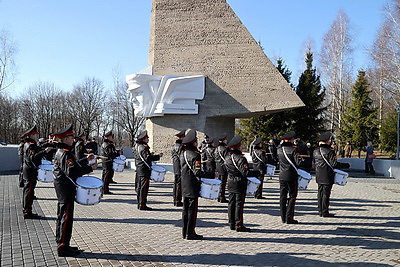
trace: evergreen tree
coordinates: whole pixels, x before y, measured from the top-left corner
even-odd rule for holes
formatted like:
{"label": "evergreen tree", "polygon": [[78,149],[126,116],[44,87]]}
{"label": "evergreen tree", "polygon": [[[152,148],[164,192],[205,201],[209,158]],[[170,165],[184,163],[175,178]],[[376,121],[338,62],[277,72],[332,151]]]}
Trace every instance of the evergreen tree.
{"label": "evergreen tree", "polygon": [[292,111],[293,124],[293,128],[298,136],[303,140],[311,141],[315,141],[320,134],[324,131],[324,119],[323,114],[326,109],[323,105],[323,101],[325,96],[325,89],[321,86],[320,77],[316,74],[316,70],[313,66],[313,55],[311,51],[307,51],[305,61],[306,65],[306,70],[301,75],[295,91],[305,105],[305,106]]}
{"label": "evergreen tree", "polygon": [[[281,112],[272,114],[264,115],[247,119],[240,120],[240,127],[237,132],[239,134],[243,137],[245,144],[249,144],[253,140],[256,135],[260,137],[265,141],[267,141],[274,136],[279,137],[291,129],[291,114],[288,110],[284,112]],[[277,69],[282,75],[289,84],[293,87],[290,82],[291,75],[291,71],[284,65],[284,62],[280,57],[277,61]]]}
{"label": "evergreen tree", "polygon": [[393,109],[382,122],[382,124],[380,130],[379,140],[380,146],[379,144],[380,149],[381,149],[387,152],[391,152],[396,153],[397,147],[397,123],[398,117],[397,110]]}
{"label": "evergreen tree", "polygon": [[339,130],[339,139],[343,141],[350,141],[354,146],[354,148],[360,152],[366,145],[367,141],[371,141],[373,142],[377,140],[377,135],[378,129],[376,123],[377,110],[372,105],[372,100],[369,95],[371,91],[369,89],[369,84],[365,76],[365,71],[359,71],[356,83],[353,85],[352,92],[352,103],[343,116],[343,120],[342,122],[343,128]]}

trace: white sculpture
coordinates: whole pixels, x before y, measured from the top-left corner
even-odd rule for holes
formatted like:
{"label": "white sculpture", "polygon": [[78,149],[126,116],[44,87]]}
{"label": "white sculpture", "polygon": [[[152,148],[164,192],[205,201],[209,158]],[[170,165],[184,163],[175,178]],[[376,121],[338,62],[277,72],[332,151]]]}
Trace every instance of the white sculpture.
{"label": "white sculpture", "polygon": [[128,85],[128,92],[131,94],[130,98],[135,108],[135,115],[147,117],[162,116],[165,114],[198,114],[198,106],[194,101],[204,99],[205,89],[205,76],[184,76],[168,75],[162,76],[152,75],[152,71],[151,67],[136,74],[126,75],[126,81]]}

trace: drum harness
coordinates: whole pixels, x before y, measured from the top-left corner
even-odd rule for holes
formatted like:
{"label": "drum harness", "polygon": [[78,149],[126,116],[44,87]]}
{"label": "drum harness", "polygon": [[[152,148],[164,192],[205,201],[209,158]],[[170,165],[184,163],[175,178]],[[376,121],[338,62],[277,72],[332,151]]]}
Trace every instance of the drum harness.
{"label": "drum harness", "polygon": [[256,154],[254,149],[253,152],[257,159],[261,161],[265,166],[267,164],[262,160],[261,159],[257,154],[257,152]]}
{"label": "drum harness", "polygon": [[297,169],[291,160],[290,160],[285,151],[284,147],[282,147],[282,150],[285,157],[292,166],[296,171],[298,174],[299,175],[300,175],[298,171],[298,167]]}
{"label": "drum harness", "polygon": [[322,152],[321,147],[320,149],[320,153],[322,157],[329,167],[332,168],[333,171],[334,169],[331,164],[327,161]]}

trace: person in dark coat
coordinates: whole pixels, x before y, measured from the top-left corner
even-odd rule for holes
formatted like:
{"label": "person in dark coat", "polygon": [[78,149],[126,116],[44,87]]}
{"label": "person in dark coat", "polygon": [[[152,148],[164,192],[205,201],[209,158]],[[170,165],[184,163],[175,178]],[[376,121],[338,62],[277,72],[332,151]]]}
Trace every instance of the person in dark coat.
{"label": "person in dark coat", "polygon": [[19,187],[22,188],[24,187],[23,171],[24,159],[24,143],[25,145],[24,139],[21,139],[18,149],[18,154],[20,162],[19,180]]}
{"label": "person in dark coat", "polygon": [[69,246],[72,234],[74,208],[74,204],[76,193],[76,179],[91,172],[97,168],[97,163],[90,165],[82,165],[78,163],[72,151],[74,139],[74,133],[71,125],[53,134],[52,135],[60,139],[59,147],[55,155],[53,172],[54,176],[54,186],[58,201],[56,227],[56,241],[58,246],[57,251],[59,257],[75,256],[80,254],[78,248]]}
{"label": "person in dark coat", "polygon": [[208,173],[214,173],[215,176],[216,167],[216,163],[214,158],[214,154],[215,150],[214,143],[216,141],[218,142],[218,140],[215,140],[213,138],[209,138],[206,146],[201,152],[201,158],[202,162],[203,170]]}
{"label": "person in dark coat", "polygon": [[221,186],[220,195],[218,199],[218,202],[224,203],[228,203],[228,200],[226,200],[225,192],[226,190],[227,177],[227,173],[225,165],[225,158],[228,153],[229,149],[228,149],[226,144],[227,140],[226,138],[226,134],[222,134],[218,139],[218,144],[214,152],[214,157],[216,164],[216,170],[218,174],[218,179],[222,181]]}
{"label": "person in dark coat", "polygon": [[335,215],[329,212],[329,207],[331,191],[334,183],[334,176],[335,174],[333,170],[336,168],[348,168],[351,166],[347,163],[339,163],[336,159],[336,155],[335,151],[331,147],[331,132],[324,132],[319,138],[319,145],[314,151],[313,155],[316,171],[316,181],[318,185],[318,209],[320,217],[332,217]]}
{"label": "person in dark coat", "polygon": [[297,169],[300,163],[297,150],[294,146],[294,139],[296,134],[294,131],[290,131],[283,136],[283,142],[278,149],[278,155],[280,167],[279,177],[280,187],[280,206],[281,218],[283,223],[292,224],[297,224],[298,222],[294,217],[295,204],[298,192],[298,178]]}
{"label": "person in dark coat", "polygon": [[98,153],[98,143],[97,143],[95,138],[93,138],[88,142],[87,142],[85,146],[86,146],[86,148],[89,153],[93,153],[95,155],[99,154]]}
{"label": "person in dark coat", "polygon": [[32,212],[32,208],[34,197],[34,191],[37,183],[38,171],[38,167],[41,163],[42,158],[53,148],[47,148],[44,150],[40,147],[37,144],[39,138],[39,134],[35,125],[33,127],[23,134],[22,138],[24,138],[23,157],[24,162],[23,165],[23,177],[24,181],[23,194],[23,209],[24,219],[35,219],[40,218],[40,216]]}
{"label": "person in dark coat", "polygon": [[185,133],[186,129],[185,129],[175,134],[176,140],[175,144],[172,149],[172,159],[173,163],[174,179],[173,196],[174,206],[183,206],[182,199],[181,178],[181,169],[180,156],[182,149],[182,141],[185,136]]}
{"label": "person in dark coat", "polygon": [[263,149],[262,138],[259,137],[254,140],[253,145],[253,149],[251,153],[251,155],[253,163],[253,169],[258,171],[260,176],[256,177],[260,180],[261,183],[255,193],[254,197],[257,199],[263,199],[262,193],[263,187],[264,176],[266,172],[266,164],[268,163],[268,159],[266,153],[267,152]]}
{"label": "person in dark coat", "polygon": [[76,137],[76,142],[74,148],[74,153],[80,165],[88,165],[88,163],[87,156],[88,152],[85,145],[86,138],[86,134],[82,133],[80,135]]}
{"label": "person in dark coat", "polygon": [[114,159],[120,155],[116,150],[115,146],[114,145],[114,136],[111,130],[104,135],[104,139],[105,138],[101,147],[102,165],[103,170],[102,175],[102,179],[104,183],[103,189],[103,193],[106,194],[112,194],[109,189],[109,185],[111,182],[113,178],[114,174],[113,163]]}
{"label": "person in dark coat", "polygon": [[149,188],[151,172],[152,161],[157,161],[163,156],[163,152],[158,155],[154,155],[150,152],[150,148],[148,145],[149,138],[146,130],[139,134],[136,141],[135,150],[135,156],[136,174],[135,185],[137,194],[138,210],[151,210],[153,209],[147,206],[147,197]]}
{"label": "person in dark coat", "polygon": [[250,228],[244,226],[243,219],[243,210],[245,201],[247,186],[247,177],[249,173],[249,169],[247,160],[241,151],[241,143],[242,139],[240,135],[235,135],[232,139],[228,144],[230,150],[228,154],[225,159],[225,164],[228,174],[228,189],[229,195],[228,214],[230,229],[239,232],[249,232]]}
{"label": "person in dark coat", "polygon": [[183,148],[180,156],[181,168],[181,180],[183,200],[182,221],[183,221],[182,236],[188,240],[199,240],[203,239],[203,236],[196,233],[195,229],[198,209],[198,199],[200,191],[200,178],[214,178],[214,175],[206,173],[201,170],[201,155],[197,148],[198,145],[197,140],[197,135],[196,130],[190,129],[182,140]]}

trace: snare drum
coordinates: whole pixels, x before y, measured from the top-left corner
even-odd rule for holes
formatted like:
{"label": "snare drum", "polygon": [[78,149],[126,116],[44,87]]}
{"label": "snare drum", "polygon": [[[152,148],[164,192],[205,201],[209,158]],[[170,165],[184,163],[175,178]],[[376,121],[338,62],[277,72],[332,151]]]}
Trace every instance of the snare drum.
{"label": "snare drum", "polygon": [[303,170],[299,169],[298,170],[298,188],[301,189],[307,189],[307,187],[309,183],[312,178],[311,174]]}
{"label": "snare drum", "polygon": [[248,182],[247,183],[247,188],[246,195],[250,196],[254,196],[256,191],[257,191],[258,187],[260,186],[261,182],[258,178],[254,177],[247,177]]}
{"label": "snare drum", "polygon": [[266,171],[266,175],[271,176],[273,176],[275,173],[276,166],[269,164],[265,165],[267,166]]}
{"label": "snare drum", "polygon": [[102,180],[96,177],[90,176],[85,176],[77,178],[76,182],[77,186],[76,198],[76,202],[83,205],[93,205],[99,203],[102,196],[102,192],[103,182]]}
{"label": "snare drum", "polygon": [[115,159],[118,159],[124,161],[126,160],[126,156],[122,155],[120,155],[120,156]]}
{"label": "snare drum", "polygon": [[52,165],[52,161],[46,160],[47,159],[42,159],[41,161],[41,165]]}
{"label": "snare drum", "polygon": [[113,164],[113,170],[117,172],[123,172],[125,165],[125,161],[120,160],[118,159],[114,159]]}
{"label": "snare drum", "polygon": [[348,173],[337,169],[334,169],[335,176],[334,177],[334,183],[342,186],[346,185],[347,181],[347,179],[349,175]]}
{"label": "snare drum", "polygon": [[53,165],[39,165],[38,176],[38,180],[45,183],[50,183],[54,181],[53,172]]}
{"label": "snare drum", "polygon": [[219,196],[220,189],[222,181],[218,179],[201,178],[201,185],[200,192],[200,196],[207,199],[217,199]]}
{"label": "snare drum", "polygon": [[162,182],[164,181],[164,177],[166,172],[166,169],[164,167],[157,165],[152,165],[152,169],[150,178],[154,181],[157,182]]}

